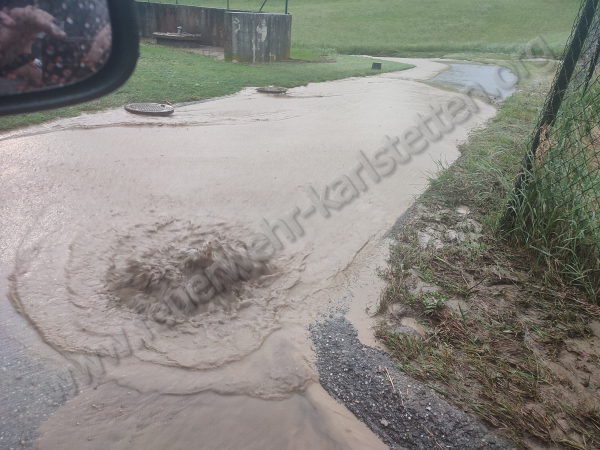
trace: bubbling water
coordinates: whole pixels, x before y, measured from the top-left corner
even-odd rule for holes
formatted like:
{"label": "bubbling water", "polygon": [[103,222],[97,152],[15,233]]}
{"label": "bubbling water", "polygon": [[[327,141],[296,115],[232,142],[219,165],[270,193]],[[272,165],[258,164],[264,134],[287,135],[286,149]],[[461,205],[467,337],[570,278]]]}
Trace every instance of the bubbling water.
{"label": "bubbling water", "polygon": [[260,285],[273,271],[269,263],[252,255],[242,246],[236,248],[213,239],[205,242],[197,248],[183,249],[176,249],[171,246],[160,250],[147,251],[140,257],[128,260],[124,267],[111,267],[107,276],[109,290],[113,295],[114,301],[156,322],[171,324],[199,314],[216,311],[238,309],[242,300],[252,297],[252,286]]}
{"label": "bubbling water", "polygon": [[114,341],[123,335],[130,344],[133,359],[158,365],[198,370],[214,369],[245,358],[263,346],[266,339],[280,327],[280,313],[288,304],[287,294],[298,278],[293,262],[280,255],[266,260],[246,245],[253,231],[240,223],[203,216],[198,218],[181,218],[161,217],[148,222],[132,222],[129,217],[114,219],[108,227],[98,220],[80,223],[71,233],[60,227],[41,233],[35,233],[20,246],[18,260],[12,279],[11,300],[17,309],[33,323],[46,342],[58,350],[75,354],[113,355]]}

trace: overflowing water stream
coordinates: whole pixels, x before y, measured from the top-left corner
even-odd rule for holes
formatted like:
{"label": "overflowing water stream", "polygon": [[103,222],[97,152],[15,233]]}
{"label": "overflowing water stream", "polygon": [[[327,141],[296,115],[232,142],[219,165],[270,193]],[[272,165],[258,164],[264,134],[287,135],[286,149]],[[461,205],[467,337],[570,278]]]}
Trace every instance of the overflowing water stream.
{"label": "overflowing water stream", "polygon": [[[80,393],[58,407],[40,429],[39,448],[96,448],[159,449],[218,448],[271,449],[386,448],[375,435],[320,388],[307,328],[335,302],[346,308],[367,342],[370,319],[364,308],[377,302],[380,286],[373,269],[384,260],[386,248],[378,240],[426,186],[426,175],[438,171],[438,162],[452,163],[459,155],[457,144],[466,140],[469,132],[495,114],[495,108],[477,99],[464,99],[474,106],[460,123],[384,175],[372,174],[361,158],[372,153],[413,124],[414,118],[463,95],[422,83],[448,68],[444,63],[425,60],[402,60],[417,66],[404,72],[315,84],[289,90],[285,96],[268,96],[249,89],[229,98],[179,108],[172,117],[142,118],[118,110],[66,120],[1,135],[1,276],[12,305],[30,324],[26,328],[3,304],[3,327],[36,358],[52,358],[75,377]],[[336,192],[336,187],[353,177],[360,162],[363,189]],[[325,187],[340,194],[323,206]]]}

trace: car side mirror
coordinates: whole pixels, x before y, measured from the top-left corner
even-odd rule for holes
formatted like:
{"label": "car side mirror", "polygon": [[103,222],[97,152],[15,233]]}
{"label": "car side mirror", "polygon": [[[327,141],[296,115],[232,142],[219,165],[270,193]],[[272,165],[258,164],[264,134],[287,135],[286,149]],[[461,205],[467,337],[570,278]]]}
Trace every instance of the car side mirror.
{"label": "car side mirror", "polygon": [[134,70],[139,54],[139,32],[134,0],[36,0],[34,5],[34,0],[0,0],[0,116],[38,111],[67,106],[95,99],[113,91],[125,83]]}

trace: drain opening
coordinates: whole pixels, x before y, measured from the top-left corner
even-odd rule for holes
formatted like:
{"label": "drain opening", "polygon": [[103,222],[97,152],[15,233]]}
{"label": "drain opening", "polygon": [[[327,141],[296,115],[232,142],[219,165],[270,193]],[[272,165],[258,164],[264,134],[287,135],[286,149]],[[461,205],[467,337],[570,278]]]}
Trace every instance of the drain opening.
{"label": "drain opening", "polygon": [[237,248],[212,240],[197,248],[178,250],[171,248],[148,252],[148,258],[129,259],[123,268],[112,267],[107,277],[109,290],[114,301],[159,323],[174,323],[206,312],[237,309],[244,306],[244,300],[252,298],[253,288],[259,286],[273,271],[268,262],[254,258],[245,248]]}

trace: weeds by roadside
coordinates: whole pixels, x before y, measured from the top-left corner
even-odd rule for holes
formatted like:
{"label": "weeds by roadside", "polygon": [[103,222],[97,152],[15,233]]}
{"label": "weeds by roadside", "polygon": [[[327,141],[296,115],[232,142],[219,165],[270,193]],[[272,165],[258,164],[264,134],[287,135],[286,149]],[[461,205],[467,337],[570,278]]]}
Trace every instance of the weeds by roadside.
{"label": "weeds by roadside", "polygon": [[536,264],[541,264],[548,268],[546,277],[554,283],[572,284],[582,287],[596,303],[600,300],[600,222],[597,214],[600,209],[600,172],[598,168],[600,157],[598,151],[600,131],[598,127],[600,86],[596,85],[586,93],[575,92],[563,105],[564,110],[553,128],[546,127],[542,141],[538,149],[533,169],[528,173],[529,182],[522,190],[522,197],[515,197],[511,204],[511,218],[504,226],[507,235],[515,245],[528,248],[536,258]]}
{"label": "weeds by roadside", "polygon": [[[538,74],[522,82],[516,95],[508,100],[486,129],[474,133],[462,150],[462,156],[456,164],[444,170],[421,199],[415,216],[396,237],[397,243],[392,246],[388,268],[380,274],[389,283],[380,300],[381,322],[376,334],[396,359],[401,369],[421,380],[463,408],[501,429],[521,448],[595,449],[600,447],[600,344],[600,309],[582,289],[564,286],[548,275],[548,267],[535,264],[526,250],[512,248],[499,234],[498,221],[504,209],[507,195],[550,81]],[[403,317],[416,318],[427,331],[424,336],[399,332],[394,325]]]}

